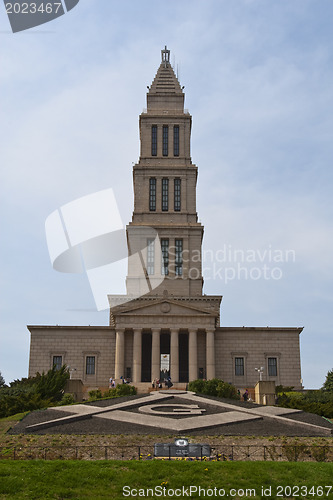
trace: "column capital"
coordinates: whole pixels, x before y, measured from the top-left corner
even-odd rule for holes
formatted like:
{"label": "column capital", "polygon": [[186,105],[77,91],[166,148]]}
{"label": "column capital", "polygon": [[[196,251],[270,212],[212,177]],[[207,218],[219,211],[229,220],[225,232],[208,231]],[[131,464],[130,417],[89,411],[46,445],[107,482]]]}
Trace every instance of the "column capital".
{"label": "column capital", "polygon": [[161,332],[161,328],[151,328],[152,335],[153,334],[159,333]]}
{"label": "column capital", "polygon": [[171,334],[172,333],[179,333],[179,330],[181,330],[177,327],[171,327],[173,328],[169,328]]}

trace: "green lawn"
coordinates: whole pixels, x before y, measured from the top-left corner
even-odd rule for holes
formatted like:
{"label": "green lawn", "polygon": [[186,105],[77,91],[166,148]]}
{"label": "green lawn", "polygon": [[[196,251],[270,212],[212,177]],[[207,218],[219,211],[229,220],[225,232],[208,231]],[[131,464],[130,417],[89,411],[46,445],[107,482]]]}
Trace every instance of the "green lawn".
{"label": "green lawn", "polygon": [[[333,499],[333,463],[327,463],[228,462],[184,462],[153,461],[149,462],[123,461],[102,461],[98,462],[78,461],[7,461],[0,461],[0,499],[30,499],[111,499],[138,498],[143,497],[139,490],[143,488],[158,489],[145,493],[146,498],[178,498],[171,495],[173,490],[179,488],[199,487],[209,489],[224,489],[229,498],[304,498],[311,499],[326,498]],[[207,498],[202,493],[187,489],[188,494],[192,493],[191,498]],[[186,498],[186,493],[177,491],[179,498]],[[221,498],[222,496],[212,494],[209,498]],[[267,492],[264,497],[261,492],[263,486]],[[326,486],[332,486],[329,494],[328,488],[320,489]],[[272,487],[271,495],[266,488]],[[230,489],[240,490],[238,494]],[[294,490],[287,489],[294,486]]]}

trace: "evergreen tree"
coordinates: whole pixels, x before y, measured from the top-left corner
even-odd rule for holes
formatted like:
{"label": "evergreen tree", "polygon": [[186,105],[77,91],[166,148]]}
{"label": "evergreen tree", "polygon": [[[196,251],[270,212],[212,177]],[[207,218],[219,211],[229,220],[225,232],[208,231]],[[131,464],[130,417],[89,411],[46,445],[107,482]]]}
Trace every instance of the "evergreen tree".
{"label": "evergreen tree", "polygon": [[325,382],[323,385],[322,389],[325,391],[329,392],[333,392],[333,369],[332,369],[327,373]]}
{"label": "evergreen tree", "polygon": [[5,380],[2,375],[0,371],[0,388],[5,386]]}

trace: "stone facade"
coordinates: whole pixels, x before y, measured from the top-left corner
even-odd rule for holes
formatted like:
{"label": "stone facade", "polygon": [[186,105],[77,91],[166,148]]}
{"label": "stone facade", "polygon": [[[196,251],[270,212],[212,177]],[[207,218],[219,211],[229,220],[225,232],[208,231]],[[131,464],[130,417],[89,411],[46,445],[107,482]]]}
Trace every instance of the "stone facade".
{"label": "stone facade", "polygon": [[[106,386],[110,375],[118,380],[122,377],[129,378],[134,384],[145,383],[170,375],[175,385],[199,378],[220,378],[241,388],[254,386],[258,380],[257,369],[262,367],[265,380],[301,388],[299,338],[302,328],[226,328],[220,326],[220,307],[222,296],[203,296],[203,282],[201,262],[203,227],[198,221],[196,206],[197,167],[192,163],[190,154],[191,116],[184,108],[184,93],[170,64],[170,53],[166,48],[162,52],[162,61],[147,95],[147,109],[139,116],[141,152],[139,162],[133,167],[134,209],[132,220],[127,227],[128,255],[127,296],[109,296],[110,310],[110,327],[62,327],[28,326],[31,333],[30,375],[64,363],[71,367],[73,378],[79,379],[87,386]],[[166,364],[162,373],[161,356]]]}

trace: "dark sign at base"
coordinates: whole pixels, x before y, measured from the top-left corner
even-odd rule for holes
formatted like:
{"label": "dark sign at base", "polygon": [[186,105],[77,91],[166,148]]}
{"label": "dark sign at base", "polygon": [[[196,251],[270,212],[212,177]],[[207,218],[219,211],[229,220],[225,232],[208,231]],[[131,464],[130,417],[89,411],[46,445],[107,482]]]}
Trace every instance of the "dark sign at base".
{"label": "dark sign at base", "polygon": [[201,458],[206,457],[210,457],[211,451],[211,447],[207,444],[197,444],[189,443],[187,439],[180,438],[176,438],[174,443],[156,443],[154,446],[154,456],[157,457],[178,458],[182,457]]}

